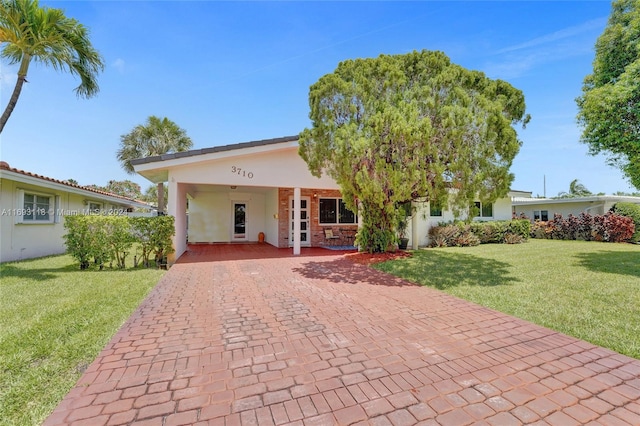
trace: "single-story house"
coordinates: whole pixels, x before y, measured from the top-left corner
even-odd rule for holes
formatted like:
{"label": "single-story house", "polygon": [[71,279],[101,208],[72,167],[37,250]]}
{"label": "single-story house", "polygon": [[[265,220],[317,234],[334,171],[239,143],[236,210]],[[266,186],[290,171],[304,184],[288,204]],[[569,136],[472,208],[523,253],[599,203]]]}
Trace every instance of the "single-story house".
{"label": "single-story house", "polygon": [[64,216],[69,215],[104,213],[121,214],[138,209],[151,210],[150,204],[113,194],[92,189],[10,167],[6,162],[2,161],[0,165],[0,262],[12,261],[64,253],[66,249],[64,242]]}
{"label": "single-story house", "polygon": [[[188,243],[222,243],[263,241],[279,248],[291,247],[294,254],[300,254],[301,247],[312,247],[328,245],[352,245],[354,236],[358,228],[358,214],[347,210],[342,200],[339,187],[333,179],[325,175],[319,178],[312,175],[303,159],[298,155],[298,136],[290,136],[180,152],[139,159],[131,161],[135,171],[154,183],[168,182],[168,214],[175,217],[176,230],[172,262],[186,250]],[[413,215],[408,233],[411,248],[426,245],[429,227],[439,222],[453,220],[452,212],[430,207],[428,203],[418,203],[418,213]],[[484,207],[478,202],[480,220],[511,220],[511,199],[506,197]]]}
{"label": "single-story house", "polygon": [[553,219],[554,214],[560,214],[566,218],[570,214],[576,216],[584,212],[593,215],[603,215],[613,207],[616,203],[621,202],[633,203],[640,205],[640,197],[628,196],[598,195],[582,197],[566,198],[532,198],[530,193],[520,193],[512,198],[512,210],[514,215],[524,215],[532,220],[538,220],[545,221]]}

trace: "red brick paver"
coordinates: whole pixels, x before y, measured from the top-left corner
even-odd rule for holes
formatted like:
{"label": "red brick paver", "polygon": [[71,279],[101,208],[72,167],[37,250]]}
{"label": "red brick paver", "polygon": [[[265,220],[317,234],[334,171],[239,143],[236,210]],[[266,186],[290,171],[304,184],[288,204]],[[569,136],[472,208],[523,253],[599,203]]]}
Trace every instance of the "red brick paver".
{"label": "red brick paver", "polygon": [[342,253],[319,249],[305,249],[300,257],[265,245],[194,246],[175,264],[82,376],[75,387],[48,418],[44,425],[71,424],[243,425],[424,424],[640,424],[640,361],[426,288],[422,288],[346,260]]}

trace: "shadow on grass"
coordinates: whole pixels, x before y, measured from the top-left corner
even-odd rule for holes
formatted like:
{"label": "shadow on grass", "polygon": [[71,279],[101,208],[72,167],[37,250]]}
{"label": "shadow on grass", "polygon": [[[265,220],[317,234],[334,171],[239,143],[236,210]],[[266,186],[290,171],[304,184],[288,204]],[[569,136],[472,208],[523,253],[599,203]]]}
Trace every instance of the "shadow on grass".
{"label": "shadow on grass", "polygon": [[0,264],[0,278],[22,278],[37,281],[44,281],[56,278],[58,274],[74,272],[81,273],[102,272],[116,271],[123,272],[132,272],[144,269],[157,269],[155,268],[144,268],[140,266],[136,268],[128,267],[124,269],[112,268],[105,267],[102,271],[96,265],[92,264],[88,270],[81,270],[79,264],[74,262],[56,267],[35,267],[32,265],[46,258],[38,258],[15,262]]}
{"label": "shadow on grass", "polygon": [[507,263],[466,254],[450,252],[446,250],[426,250],[414,251],[412,258],[378,264],[376,268],[400,277],[428,286],[442,290],[458,286],[488,286],[508,285],[519,280],[511,275],[509,269],[511,265]]}
{"label": "shadow on grass", "polygon": [[640,251],[626,251],[618,252],[606,251],[579,253],[575,256],[579,261],[579,265],[595,272],[600,272],[635,276],[640,278]]}

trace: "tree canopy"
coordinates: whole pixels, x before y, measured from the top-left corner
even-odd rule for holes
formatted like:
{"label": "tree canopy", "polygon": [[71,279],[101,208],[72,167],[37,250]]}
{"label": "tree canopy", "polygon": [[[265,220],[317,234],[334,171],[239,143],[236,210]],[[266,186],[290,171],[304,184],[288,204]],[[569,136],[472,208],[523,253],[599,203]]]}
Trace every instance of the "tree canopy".
{"label": "tree canopy", "polygon": [[309,101],[312,126],[301,133],[299,152],[313,175],[329,174],[340,185],[345,203],[353,212],[360,208],[363,229],[358,234],[358,244],[369,251],[384,251],[393,243],[397,220],[396,207],[401,203],[420,198],[451,206],[457,214],[466,211],[475,199],[491,202],[507,193],[514,176],[508,171],[521,145],[513,125],[528,123],[523,93],[504,81],[488,79],[482,72],[468,70],[455,64],[442,52],[416,51],[403,55],[382,55],[377,58],[349,60],[340,63],[333,73],[323,76],[310,88]]}
{"label": "tree canopy", "polygon": [[97,75],[105,68],[99,52],[91,45],[87,28],[74,19],[66,17],[61,9],[40,7],[37,0],[0,0],[0,43],[2,47],[1,56],[9,60],[9,64],[19,64],[18,76],[14,89],[4,112],[0,118],[0,134],[15,107],[26,78],[31,61],[42,63],[57,70],[65,70],[80,78],[80,85],[74,90],[78,96],[89,98],[98,93]]}
{"label": "tree canopy", "polygon": [[635,187],[640,189],[640,2],[636,0],[618,0],[612,3],[612,11],[603,34],[598,38],[595,48],[596,52],[593,64],[593,72],[584,79],[583,94],[577,100],[579,110],[578,122],[583,127],[582,142],[588,145],[591,154],[605,153],[609,156],[608,163],[621,169]]}
{"label": "tree canopy", "polygon": [[[116,155],[125,171],[131,174],[135,173],[131,160],[147,157],[188,150],[193,146],[193,142],[187,135],[186,131],[178,126],[177,124],[166,117],[162,118],[155,116],[149,116],[145,124],[138,125],[127,134],[121,136],[121,143]],[[161,181],[158,185],[158,210],[161,214],[164,210],[164,196],[165,192]]]}
{"label": "tree canopy", "polygon": [[588,190],[586,186],[580,183],[578,179],[573,179],[570,183],[568,192],[563,192],[565,191],[560,192],[556,198],[569,198],[584,197],[594,195],[591,191]]}

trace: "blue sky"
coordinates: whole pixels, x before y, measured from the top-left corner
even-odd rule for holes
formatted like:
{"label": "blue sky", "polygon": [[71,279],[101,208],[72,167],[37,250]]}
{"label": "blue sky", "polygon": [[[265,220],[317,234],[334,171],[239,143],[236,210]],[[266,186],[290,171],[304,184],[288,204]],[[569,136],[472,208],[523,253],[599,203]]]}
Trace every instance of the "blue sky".
{"label": "blue sky", "polygon": [[[517,129],[523,145],[511,169],[516,176],[512,188],[543,196],[545,176],[548,197],[567,190],[572,179],[577,179],[593,192],[633,191],[618,169],[606,166],[604,156],[590,157],[586,145],[580,144],[574,99],[580,95],[583,77],[591,72],[594,43],[605,27],[611,4],[606,1],[525,2],[521,1],[323,2],[115,1],[41,1],[41,5],[65,9],[66,15],[77,19],[90,29],[92,42],[104,57],[106,68],[99,78],[100,94],[90,100],[76,99],[73,89],[79,82],[74,77],[37,64],[31,67],[23,93],[2,134],[0,157],[14,167],[60,179],[75,178],[79,183],[104,185],[110,180],[131,179],[145,188],[152,184],[141,177],[125,174],[115,157],[121,136],[151,115],[166,116],[185,129],[197,148],[292,135],[309,126],[308,88],[323,75],[332,72],[341,60],[426,49],[443,51],[457,64],[484,72],[491,78],[502,78],[523,91],[532,120],[525,130]],[[4,109],[15,82],[17,68],[3,62],[0,73],[1,105]]]}

